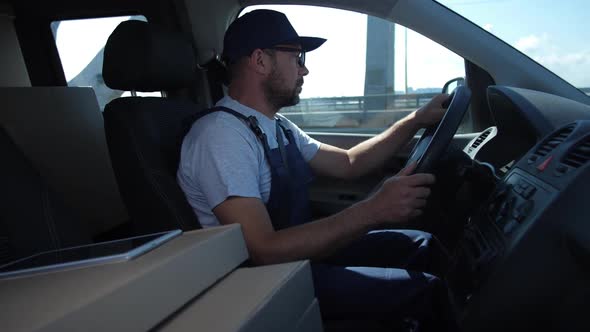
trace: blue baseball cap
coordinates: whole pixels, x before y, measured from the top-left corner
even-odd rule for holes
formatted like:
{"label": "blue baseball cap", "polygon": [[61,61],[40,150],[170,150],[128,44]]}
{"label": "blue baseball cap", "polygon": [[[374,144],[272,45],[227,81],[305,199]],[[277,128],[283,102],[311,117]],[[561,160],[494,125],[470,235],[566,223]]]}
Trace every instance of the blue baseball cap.
{"label": "blue baseball cap", "polygon": [[302,51],[306,52],[314,50],[324,43],[327,39],[314,37],[300,37],[290,23],[286,15],[280,12],[271,10],[260,9],[247,13],[236,20],[230,25],[225,34],[224,39],[224,43],[223,58],[230,61],[234,61],[244,56],[248,56],[256,49],[270,48],[279,45],[292,45],[296,44],[301,45]]}

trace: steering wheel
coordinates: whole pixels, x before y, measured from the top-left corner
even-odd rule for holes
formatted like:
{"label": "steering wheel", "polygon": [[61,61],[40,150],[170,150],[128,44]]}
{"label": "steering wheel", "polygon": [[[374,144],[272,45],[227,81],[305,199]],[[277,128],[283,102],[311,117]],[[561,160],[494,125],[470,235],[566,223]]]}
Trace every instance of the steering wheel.
{"label": "steering wheel", "polygon": [[426,129],[414,147],[406,164],[406,166],[417,160],[417,165],[414,173],[431,173],[434,169],[435,164],[442,156],[446,150],[458,128],[468,108],[471,98],[471,90],[465,86],[458,86],[451,94],[442,106],[448,109],[438,125],[434,125]]}

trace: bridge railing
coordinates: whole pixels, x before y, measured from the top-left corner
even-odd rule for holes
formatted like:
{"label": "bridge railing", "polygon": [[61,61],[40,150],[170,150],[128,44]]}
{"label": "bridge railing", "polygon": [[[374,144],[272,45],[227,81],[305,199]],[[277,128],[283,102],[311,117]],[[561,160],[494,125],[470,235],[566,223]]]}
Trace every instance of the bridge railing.
{"label": "bridge railing", "polygon": [[386,94],[362,96],[342,97],[330,97],[310,98],[302,99],[298,105],[284,109],[283,113],[312,112],[319,112],[358,111],[381,110],[389,110],[413,108],[417,108],[428,102],[436,93],[422,93],[420,94],[406,94],[400,95]]}
{"label": "bridge railing", "polygon": [[[307,129],[320,129],[324,130],[332,128],[337,131],[342,131],[343,128],[352,132],[379,132],[404,116],[427,103],[436,93],[417,93],[415,94],[387,94],[363,96],[310,98],[302,99],[298,105],[283,109],[281,113],[302,128]],[[469,112],[460,129],[469,132],[471,124]],[[579,89],[590,96],[590,87]]]}
{"label": "bridge railing", "polygon": [[357,132],[379,132],[393,123],[402,118],[412,111],[425,104],[438,93],[423,93],[421,94],[411,94],[397,95],[389,94],[362,96],[314,98],[302,99],[298,105],[283,109],[281,113],[303,129],[329,129],[340,130],[344,128],[348,131]]}

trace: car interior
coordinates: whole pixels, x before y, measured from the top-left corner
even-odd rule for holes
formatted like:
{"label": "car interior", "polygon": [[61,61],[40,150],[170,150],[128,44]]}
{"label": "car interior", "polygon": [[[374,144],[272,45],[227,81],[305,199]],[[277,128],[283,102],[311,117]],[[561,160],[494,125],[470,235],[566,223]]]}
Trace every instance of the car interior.
{"label": "car interior", "polygon": [[[310,202],[314,219],[328,216],[369,197],[377,186],[412,161],[418,161],[418,171],[436,174],[437,180],[423,217],[391,228],[416,228],[432,232],[443,244],[450,258],[443,277],[448,286],[456,318],[463,331],[589,331],[590,323],[584,318],[590,305],[590,206],[586,200],[590,192],[590,88],[577,88],[521,52],[435,0],[167,0],[21,1],[0,0],[0,150],[2,154],[2,201],[0,205],[0,317],[4,331],[118,330],[287,331],[381,331],[380,324],[351,317],[338,321],[324,320],[314,292],[309,260],[264,266],[251,266],[239,224],[202,229],[176,180],[182,140],[197,116],[220,100],[227,90],[227,77],[221,55],[224,31],[247,7],[259,5],[303,5],[354,12],[413,30],[460,57],[462,77],[449,76],[435,91],[409,93],[407,81],[403,97],[388,96],[387,103],[415,102],[392,116],[395,120],[441,91],[450,94],[447,113],[439,124],[420,133],[380,169],[348,182],[318,176],[310,185]],[[179,229],[183,234],[152,246],[148,252],[124,262],[77,267],[59,266],[39,272],[34,269],[11,274],[11,265],[49,251],[60,254],[63,248],[75,248]],[[328,129],[316,124],[302,128],[316,140],[347,149],[375,135],[379,131],[343,131],[344,123],[364,123],[353,116],[382,116],[363,98],[364,111],[348,111],[360,98],[302,98],[300,108],[282,113],[293,121],[340,121]],[[92,28],[78,31],[81,37],[72,46],[72,58],[65,57],[58,33],[69,22],[118,17],[103,37]],[[66,63],[81,58],[85,51],[91,57],[74,76],[68,73]],[[346,68],[340,68],[333,81],[346,80]],[[99,48],[89,51],[82,41],[95,41]],[[330,29],[329,17],[322,28]]]}

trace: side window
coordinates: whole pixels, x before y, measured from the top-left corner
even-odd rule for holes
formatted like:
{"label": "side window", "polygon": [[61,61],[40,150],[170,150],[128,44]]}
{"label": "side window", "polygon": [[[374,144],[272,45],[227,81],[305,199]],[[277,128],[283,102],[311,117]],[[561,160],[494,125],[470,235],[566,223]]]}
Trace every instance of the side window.
{"label": "side window", "polygon": [[[453,79],[465,76],[464,59],[433,41],[403,26],[378,18],[354,12],[322,7],[276,5],[272,6],[254,6],[246,8],[242,14],[255,9],[265,8],[277,10],[286,14],[300,36],[314,36],[326,38],[327,43],[306,55],[306,65],[310,72],[305,78],[299,104],[282,110],[282,114],[308,132],[364,133],[378,133],[410,112],[425,104],[436,94],[440,93],[445,83]],[[466,116],[458,132],[473,132],[470,117]]]}
{"label": "side window", "polygon": [[[93,87],[101,109],[103,111],[106,104],[117,97],[130,95],[129,91],[112,90],[106,86],[102,77],[103,52],[107,39],[119,23],[128,20],[137,20],[148,21],[144,16],[130,16],[108,17],[87,19],[55,21],[51,23],[51,27],[62,65],[68,86],[77,87]],[[161,92],[145,93],[138,92],[139,95],[161,96]]]}

